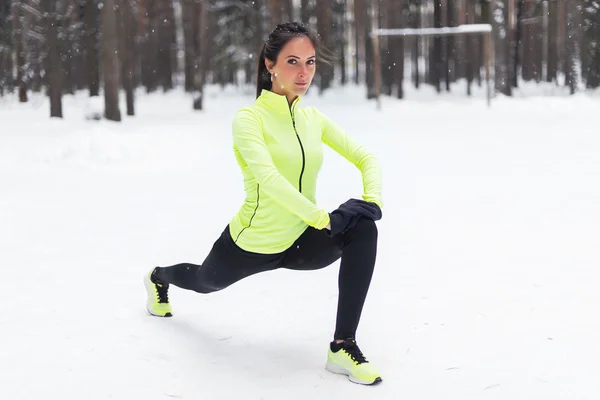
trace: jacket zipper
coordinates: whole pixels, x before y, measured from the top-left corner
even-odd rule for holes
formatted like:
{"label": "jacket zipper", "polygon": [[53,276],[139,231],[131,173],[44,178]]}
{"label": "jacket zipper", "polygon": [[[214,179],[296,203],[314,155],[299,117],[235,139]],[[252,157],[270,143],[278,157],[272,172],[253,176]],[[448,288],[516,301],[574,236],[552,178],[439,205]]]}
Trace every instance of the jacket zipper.
{"label": "jacket zipper", "polygon": [[302,177],[304,172],[305,166],[305,154],[302,143],[297,131],[295,123],[295,120],[292,107],[290,107],[290,112],[292,120],[293,127],[299,143],[300,145],[301,150],[302,154],[302,166],[300,175],[299,180],[299,191],[302,192]]}

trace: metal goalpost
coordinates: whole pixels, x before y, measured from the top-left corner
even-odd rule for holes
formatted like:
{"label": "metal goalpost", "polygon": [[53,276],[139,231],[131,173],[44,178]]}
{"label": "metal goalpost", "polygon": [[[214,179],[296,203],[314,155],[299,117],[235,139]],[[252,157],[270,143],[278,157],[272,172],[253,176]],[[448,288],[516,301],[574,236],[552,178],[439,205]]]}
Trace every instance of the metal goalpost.
{"label": "metal goalpost", "polygon": [[467,24],[454,27],[422,28],[384,29],[375,29],[370,34],[374,51],[374,66],[373,70],[377,104],[377,108],[381,109],[381,103],[380,99],[381,93],[381,59],[379,41],[379,36],[444,36],[455,35],[482,34],[484,37],[484,50],[485,70],[487,90],[487,103],[490,107],[493,94],[493,90],[491,73],[494,62],[494,49],[491,24]]}

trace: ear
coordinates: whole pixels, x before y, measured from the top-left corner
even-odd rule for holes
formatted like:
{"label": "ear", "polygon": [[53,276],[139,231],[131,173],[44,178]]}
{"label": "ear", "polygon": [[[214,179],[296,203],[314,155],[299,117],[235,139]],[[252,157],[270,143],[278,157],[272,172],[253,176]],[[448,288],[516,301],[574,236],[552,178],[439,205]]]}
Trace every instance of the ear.
{"label": "ear", "polygon": [[272,73],[273,65],[274,67],[274,62],[265,58],[265,65],[269,73]]}

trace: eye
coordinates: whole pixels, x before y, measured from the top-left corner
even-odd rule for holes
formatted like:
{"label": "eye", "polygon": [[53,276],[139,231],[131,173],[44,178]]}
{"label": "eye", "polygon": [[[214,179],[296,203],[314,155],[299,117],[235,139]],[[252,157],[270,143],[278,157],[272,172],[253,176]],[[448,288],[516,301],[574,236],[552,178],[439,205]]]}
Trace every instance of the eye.
{"label": "eye", "polygon": [[310,65],[314,65],[315,63],[315,61],[316,60],[312,59],[308,61],[309,66]]}
{"label": "eye", "polygon": [[289,59],[288,62],[289,64],[294,65],[297,63],[296,59]]}

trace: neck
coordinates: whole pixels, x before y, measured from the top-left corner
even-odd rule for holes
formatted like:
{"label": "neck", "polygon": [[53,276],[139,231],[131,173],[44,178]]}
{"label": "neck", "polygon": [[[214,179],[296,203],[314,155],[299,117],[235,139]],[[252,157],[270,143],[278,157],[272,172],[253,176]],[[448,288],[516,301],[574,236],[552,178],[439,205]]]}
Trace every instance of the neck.
{"label": "neck", "polygon": [[288,105],[291,106],[294,101],[298,98],[298,95],[290,94],[282,92],[279,90],[273,87],[272,87],[271,91],[276,94],[287,97]]}

